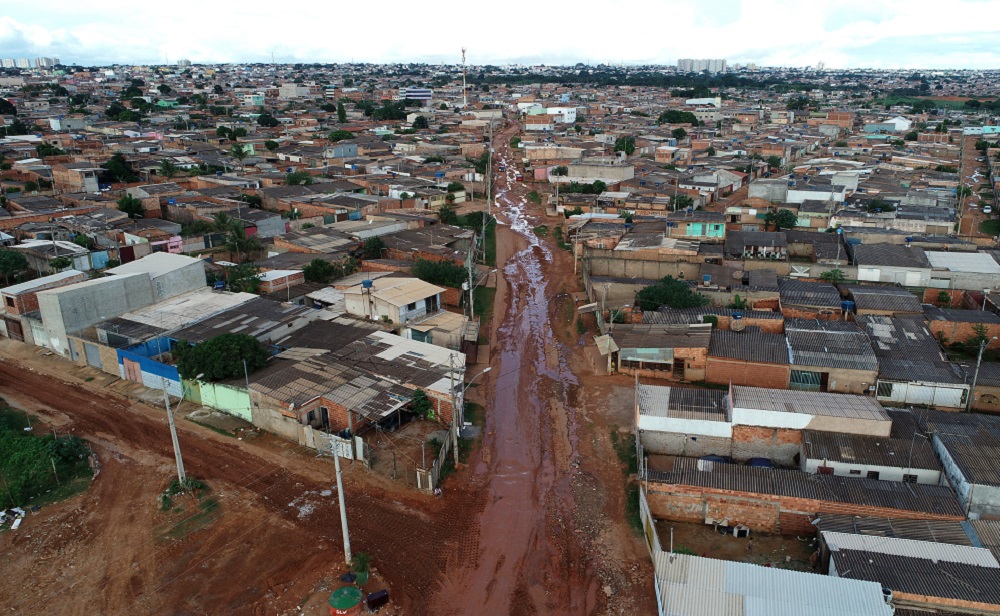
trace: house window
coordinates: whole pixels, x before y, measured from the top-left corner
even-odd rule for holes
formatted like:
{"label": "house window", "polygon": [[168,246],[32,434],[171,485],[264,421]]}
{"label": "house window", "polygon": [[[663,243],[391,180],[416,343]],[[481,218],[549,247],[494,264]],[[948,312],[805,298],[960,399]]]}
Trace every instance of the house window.
{"label": "house window", "polygon": [[853,469],[849,470],[849,475],[851,475],[860,476],[861,472],[861,470],[857,469]]}
{"label": "house window", "polygon": [[14,307],[15,303],[13,298],[11,297],[5,297],[6,305],[9,307]]}
{"label": "house window", "polygon": [[912,483],[917,483],[917,476],[912,474],[904,474],[903,477],[903,482]]}
{"label": "house window", "polygon": [[309,411],[306,416],[306,423],[311,425],[315,420],[316,416],[314,411]]}
{"label": "house window", "polygon": [[410,311],[416,310],[416,303],[409,303],[407,306],[407,310]]}
{"label": "house window", "polygon": [[868,471],[866,475],[868,479],[878,480],[880,475],[880,473],[876,471]]}
{"label": "house window", "polygon": [[893,389],[893,383],[889,382],[878,382],[877,387],[877,392],[876,397],[881,398],[891,398]]}

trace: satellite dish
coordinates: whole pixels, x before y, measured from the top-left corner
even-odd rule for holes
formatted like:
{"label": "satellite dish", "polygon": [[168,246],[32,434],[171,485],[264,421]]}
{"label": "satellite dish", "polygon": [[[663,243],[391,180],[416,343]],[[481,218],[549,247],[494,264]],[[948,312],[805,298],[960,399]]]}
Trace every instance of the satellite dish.
{"label": "satellite dish", "polygon": [[742,320],[732,320],[730,323],[730,327],[731,331],[739,332],[744,330],[746,326],[746,322]]}
{"label": "satellite dish", "polygon": [[738,280],[742,280],[744,273],[742,270],[735,270],[732,275],[733,279]]}

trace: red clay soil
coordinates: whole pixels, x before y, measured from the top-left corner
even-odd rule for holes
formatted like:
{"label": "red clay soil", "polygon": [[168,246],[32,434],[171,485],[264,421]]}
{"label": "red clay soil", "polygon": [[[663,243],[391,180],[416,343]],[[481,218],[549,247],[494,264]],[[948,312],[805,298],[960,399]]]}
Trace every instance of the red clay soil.
{"label": "red clay soil", "polygon": [[[498,283],[490,371],[476,393],[487,403],[484,437],[465,468],[447,481],[443,498],[428,497],[360,468],[344,468],[352,549],[369,553],[376,568],[389,584],[396,614],[655,614],[651,569],[642,541],[625,523],[624,477],[609,438],[630,407],[606,380],[595,383],[583,355],[583,344],[593,342],[576,332],[571,292],[580,289],[569,252],[531,233],[541,213],[528,211],[525,186],[514,181],[508,131],[496,139],[509,171],[499,182]],[[70,431],[91,441],[102,468],[87,492],[29,516],[18,531],[0,535],[1,602],[17,613],[88,614],[299,614],[299,607],[342,567],[343,553],[332,463],[285,441],[266,435],[247,443],[182,420],[178,424],[187,473],[208,483],[221,506],[211,515],[199,515],[192,501],[182,513],[160,512],[158,498],[175,472],[165,413],[75,378],[63,362],[50,358],[26,360],[0,351],[0,395],[61,432]]]}
{"label": "red clay soil", "polygon": [[514,181],[514,158],[505,144],[510,135],[501,134],[496,141],[508,171],[499,180],[497,261],[499,269],[491,369],[483,389],[489,403],[481,456],[472,462],[471,484],[484,492],[483,508],[470,538],[451,554],[446,578],[430,604],[438,614],[655,614],[650,569],[643,547],[624,522],[623,476],[597,405],[581,385],[581,376],[587,373],[573,319],[575,308],[567,293],[578,289],[569,253],[534,235],[531,228],[542,221],[528,213],[527,187]]}

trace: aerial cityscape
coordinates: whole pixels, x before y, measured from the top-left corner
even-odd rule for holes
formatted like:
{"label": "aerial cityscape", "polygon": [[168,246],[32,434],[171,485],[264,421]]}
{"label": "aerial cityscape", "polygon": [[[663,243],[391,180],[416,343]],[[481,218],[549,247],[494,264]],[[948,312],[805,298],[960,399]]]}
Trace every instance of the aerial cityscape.
{"label": "aerial cityscape", "polygon": [[[572,28],[601,23],[591,16],[553,20],[551,6],[470,26],[455,16],[414,14],[411,27],[463,32],[427,41],[346,33],[327,44],[306,33],[333,9],[254,35],[269,13],[252,5],[225,27],[226,11],[212,5],[197,25],[143,7],[115,22],[107,9],[43,1],[51,16],[21,6],[0,17],[0,298],[0,602],[17,614],[494,615],[737,615],[902,616],[1000,614],[1000,60],[988,19],[997,2],[955,2],[965,28],[939,22],[920,5],[816,2],[814,19],[796,29],[783,2],[721,2],[706,16],[696,3],[644,0],[627,15],[637,22],[673,16],[673,38],[587,46]],[[789,36],[762,31],[771,14]],[[868,43],[844,44],[844,32],[860,32]],[[486,35],[508,30],[509,47]]]}

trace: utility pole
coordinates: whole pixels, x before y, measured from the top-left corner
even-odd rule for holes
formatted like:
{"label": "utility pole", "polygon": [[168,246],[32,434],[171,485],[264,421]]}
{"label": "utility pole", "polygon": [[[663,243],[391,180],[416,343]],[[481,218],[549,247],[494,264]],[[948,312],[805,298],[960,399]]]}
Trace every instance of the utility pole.
{"label": "utility pole", "polygon": [[176,463],[179,482],[183,486],[186,482],[186,477],[175,424],[173,414],[169,402],[169,398],[166,386],[167,380],[162,377],[162,387],[172,441]]}
{"label": "utility pole", "polygon": [[[977,360],[976,367],[968,396],[967,397],[966,407],[965,411],[970,412],[975,390],[981,365],[983,353],[991,340],[981,340]],[[995,340],[996,336],[991,339]]]}
{"label": "utility pole", "polygon": [[457,470],[459,463],[458,436],[459,426],[458,419],[459,413],[458,408],[457,398],[455,390],[454,367],[454,353],[449,353],[449,373],[451,390],[452,406],[452,433],[454,461]]}
{"label": "utility pole", "polygon": [[341,468],[339,460],[339,449],[335,448],[334,453],[338,497],[343,537],[345,559],[345,563],[351,565],[352,558],[348,526],[346,513],[346,509],[342,478]]}
{"label": "utility pole", "polygon": [[466,74],[466,48],[462,47],[461,51],[462,59],[463,92],[463,109],[468,107],[467,97]]}

